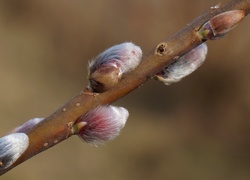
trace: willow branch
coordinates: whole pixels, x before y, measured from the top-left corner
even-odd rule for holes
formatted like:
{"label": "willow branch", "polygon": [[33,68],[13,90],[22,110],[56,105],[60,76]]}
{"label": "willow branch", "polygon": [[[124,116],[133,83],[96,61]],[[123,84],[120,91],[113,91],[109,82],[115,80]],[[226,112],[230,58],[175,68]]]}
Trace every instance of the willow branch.
{"label": "willow branch", "polygon": [[152,50],[144,55],[141,62],[137,68],[125,75],[119,83],[112,88],[102,93],[93,93],[86,88],[63,105],[43,121],[30,130],[27,134],[29,138],[29,146],[27,149],[16,162],[9,167],[5,169],[0,170],[0,175],[1,175],[33,156],[51,147],[68,138],[72,135],[71,130],[72,126],[79,117],[95,107],[102,105],[109,104],[121,98],[145,83],[150,78],[165,67],[170,64],[173,60],[194,48],[203,42],[203,39],[197,35],[197,32],[202,25],[213,17],[223,12],[231,10],[240,10],[244,11],[246,15],[250,12],[250,0],[233,0],[223,7],[219,7],[210,8],[208,11],[191,22],[185,27],[171,37],[155,46]]}

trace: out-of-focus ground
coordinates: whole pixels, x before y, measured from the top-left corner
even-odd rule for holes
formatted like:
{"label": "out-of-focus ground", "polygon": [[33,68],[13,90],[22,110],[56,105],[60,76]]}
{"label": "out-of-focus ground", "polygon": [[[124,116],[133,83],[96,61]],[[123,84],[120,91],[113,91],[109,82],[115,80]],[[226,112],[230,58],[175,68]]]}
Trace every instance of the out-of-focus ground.
{"label": "out-of-focus ground", "polygon": [[[76,137],[71,138],[52,148],[34,157],[2,176],[0,180],[26,180],[33,179],[40,180],[71,179],[78,180],[82,179],[95,180],[159,180],[163,179],[174,180],[250,180],[250,70],[250,42],[249,33],[250,21],[248,16],[241,24],[224,38],[213,42],[208,42],[209,52],[206,63],[194,73],[180,82],[171,86],[167,86],[151,80],[134,92],[114,104],[126,107],[130,112],[130,116],[126,126],[119,137],[113,141],[97,148],[83,143]],[[129,0],[125,1],[105,0],[70,0],[0,0],[0,123],[0,135],[2,136],[13,128],[34,117],[46,117],[87,85],[86,77],[88,61],[105,49],[113,45],[126,41],[132,41],[140,46],[145,53],[157,44],[173,34],[210,7],[216,5],[219,1],[195,0],[190,1],[180,0]],[[221,1],[224,5],[227,0]]]}

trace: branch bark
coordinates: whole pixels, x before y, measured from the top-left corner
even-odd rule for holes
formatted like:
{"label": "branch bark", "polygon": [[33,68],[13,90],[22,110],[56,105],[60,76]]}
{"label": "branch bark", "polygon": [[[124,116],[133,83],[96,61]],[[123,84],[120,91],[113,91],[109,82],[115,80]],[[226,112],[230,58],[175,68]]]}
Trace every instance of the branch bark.
{"label": "branch bark", "polygon": [[223,7],[217,8],[211,8],[205,13],[194,20],[181,30],[165,41],[158,44],[149,52],[144,55],[141,63],[137,68],[126,75],[119,83],[109,90],[99,94],[90,92],[87,88],[76,95],[43,121],[37,125],[27,133],[29,140],[29,147],[21,157],[13,164],[8,168],[0,170],[0,175],[1,175],[35,155],[55,145],[71,136],[71,129],[77,118],[89,111],[89,110],[101,105],[109,104],[121,98],[145,83],[150,78],[169,64],[177,57],[179,57],[189,51],[203,42],[201,38],[197,34],[198,29],[206,22],[215,16],[223,12],[231,10],[243,10],[247,15],[250,11],[250,0],[233,0]]}

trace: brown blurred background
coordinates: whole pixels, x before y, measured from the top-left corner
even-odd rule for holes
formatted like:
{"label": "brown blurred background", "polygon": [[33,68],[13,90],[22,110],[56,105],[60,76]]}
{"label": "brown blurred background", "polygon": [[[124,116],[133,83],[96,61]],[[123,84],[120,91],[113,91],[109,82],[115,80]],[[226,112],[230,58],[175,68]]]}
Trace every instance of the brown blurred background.
{"label": "brown blurred background", "polygon": [[[75,136],[25,162],[1,177],[1,180],[25,180],[29,179],[44,180],[66,179],[113,180],[161,180],[165,179],[172,180],[250,180],[250,85],[249,81],[250,73],[250,40],[249,33],[250,21],[247,17],[241,24],[224,38],[213,42],[208,42],[209,52],[206,63],[194,73],[179,83],[169,86],[151,80],[140,88],[116,103],[129,109],[130,117],[120,136],[115,140],[97,148],[83,143]],[[216,5],[219,1],[195,0],[190,1],[182,0],[132,0],[122,1],[108,0],[104,1],[100,0],[0,0],[0,7],[0,113],[1,121],[0,132],[1,136],[13,128],[34,117],[46,117],[83,88],[87,83],[86,78],[88,61],[105,49],[113,45],[126,41],[131,41],[141,46],[145,53],[159,42],[170,36],[212,6]],[[225,4],[228,0],[224,0],[220,3]]]}

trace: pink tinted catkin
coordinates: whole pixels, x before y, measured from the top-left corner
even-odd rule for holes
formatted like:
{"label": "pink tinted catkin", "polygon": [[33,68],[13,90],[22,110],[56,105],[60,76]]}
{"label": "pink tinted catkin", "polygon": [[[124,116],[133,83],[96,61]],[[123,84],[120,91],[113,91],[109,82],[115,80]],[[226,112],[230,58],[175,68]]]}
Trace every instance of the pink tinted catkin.
{"label": "pink tinted catkin", "polygon": [[123,107],[119,107],[108,105],[110,106],[100,106],[92,110],[91,110],[86,114],[80,117],[77,121],[77,123],[85,123],[83,127],[80,128],[76,134],[84,141],[88,143],[95,144],[95,145],[107,141],[111,140],[118,136],[121,130],[125,125],[127,119],[129,115],[128,111],[124,108]]}
{"label": "pink tinted catkin", "polygon": [[95,92],[99,92],[97,93],[103,92],[107,90],[113,86],[118,83],[124,73],[126,73],[135,68],[140,63],[142,55],[142,51],[141,51],[140,47],[130,42],[127,42],[120,44],[112,47],[99,54],[96,58],[89,63],[89,74],[88,78],[90,83],[90,88]]}

